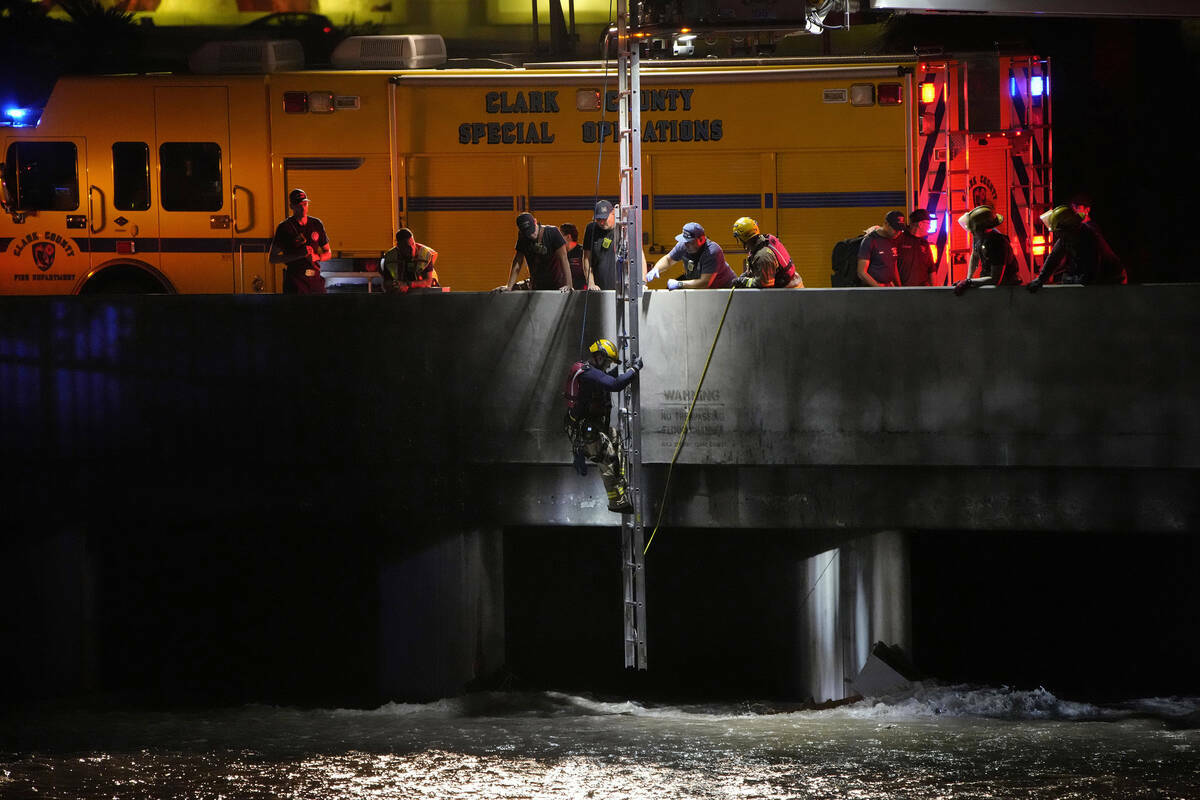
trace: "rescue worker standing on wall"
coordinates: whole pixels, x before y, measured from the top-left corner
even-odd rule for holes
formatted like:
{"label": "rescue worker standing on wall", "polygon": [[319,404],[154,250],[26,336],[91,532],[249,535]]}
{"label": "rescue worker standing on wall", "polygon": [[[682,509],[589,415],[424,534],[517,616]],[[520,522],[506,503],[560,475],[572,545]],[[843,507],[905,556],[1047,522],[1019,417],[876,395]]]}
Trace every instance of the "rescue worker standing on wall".
{"label": "rescue worker standing on wall", "polygon": [[381,261],[381,270],[385,291],[391,293],[406,293],[411,287],[426,288],[439,286],[435,265],[438,255],[437,251],[416,241],[411,230],[402,227],[395,235],[396,246],[385,253]]}
{"label": "rescue worker standing on wall", "polygon": [[1007,237],[995,230],[1003,221],[1003,217],[995,213],[991,207],[981,204],[957,220],[972,236],[972,251],[969,262],[967,277],[954,285],[954,293],[959,296],[969,288],[991,285],[1017,285],[1021,283],[1017,261]]}
{"label": "rescue worker standing on wall", "polygon": [[794,262],[781,242],[773,235],[761,233],[757,221],[748,217],[742,217],[734,222],[732,233],[735,239],[746,248],[748,255],[743,273],[733,280],[732,285],[737,288],[805,288],[802,279],[795,269]]}
{"label": "rescue worker standing on wall", "polygon": [[282,290],[284,294],[326,294],[325,281],[320,272],[320,262],[331,259],[331,250],[326,232],[320,219],[308,215],[309,201],[304,190],[296,188],[289,193],[289,203],[293,214],[277,226],[271,245],[269,259],[271,264],[286,264]]}
{"label": "rescue worker standing on wall", "polygon": [[609,510],[618,513],[634,513],[634,507],[630,499],[622,464],[620,439],[611,426],[611,393],[623,390],[637,375],[643,367],[642,359],[636,359],[629,370],[619,374],[616,345],[609,339],[599,339],[589,347],[588,361],[575,363],[568,379],[566,396],[568,401],[566,428],[573,447],[575,468],[582,475],[586,475],[586,459],[598,464],[607,495]]}

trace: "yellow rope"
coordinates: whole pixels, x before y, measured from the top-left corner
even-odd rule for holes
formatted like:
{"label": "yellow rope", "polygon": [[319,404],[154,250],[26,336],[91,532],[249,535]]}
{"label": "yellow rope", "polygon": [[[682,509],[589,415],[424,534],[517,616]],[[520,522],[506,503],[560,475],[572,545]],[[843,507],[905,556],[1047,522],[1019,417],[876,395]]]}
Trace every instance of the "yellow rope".
{"label": "yellow rope", "polygon": [[672,472],[684,442],[692,414],[711,361],[716,345],[721,333],[735,289],[731,288],[727,302],[707,357],[698,385],[685,418],[677,444],[668,469],[659,510],[654,529],[643,551],[643,556],[647,553],[659,528],[666,502]]}

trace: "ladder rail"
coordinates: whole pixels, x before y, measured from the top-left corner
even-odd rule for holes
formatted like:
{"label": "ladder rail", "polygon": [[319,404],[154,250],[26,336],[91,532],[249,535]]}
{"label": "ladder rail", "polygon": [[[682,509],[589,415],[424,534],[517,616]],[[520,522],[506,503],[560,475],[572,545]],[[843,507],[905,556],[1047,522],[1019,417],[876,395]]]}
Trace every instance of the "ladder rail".
{"label": "ladder rail", "polygon": [[[616,309],[619,358],[627,366],[639,356],[639,305],[644,279],[641,268],[642,219],[640,88],[639,45],[634,42],[629,25],[629,0],[618,0],[618,76],[620,172],[620,196],[618,226],[618,280]],[[642,462],[640,383],[635,379],[622,392],[618,417],[619,433],[623,450],[623,466],[635,513],[622,515],[621,535],[622,551],[624,649],[625,668],[647,670],[644,507],[646,502]]]}

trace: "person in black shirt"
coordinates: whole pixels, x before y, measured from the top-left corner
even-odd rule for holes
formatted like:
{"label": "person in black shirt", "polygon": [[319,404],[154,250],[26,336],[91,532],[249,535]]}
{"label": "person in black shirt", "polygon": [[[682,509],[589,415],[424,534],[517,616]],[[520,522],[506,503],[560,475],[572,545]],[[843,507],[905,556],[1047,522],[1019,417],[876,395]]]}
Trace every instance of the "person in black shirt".
{"label": "person in black shirt", "polygon": [[1096,229],[1088,225],[1070,205],[1055,207],[1040,218],[1054,234],[1054,244],[1039,273],[1028,285],[1029,291],[1036,291],[1044,284],[1052,281],[1065,284],[1123,284],[1127,282],[1127,276],[1121,263]]}
{"label": "person in black shirt", "polygon": [[588,281],[588,288],[597,288],[603,290],[614,290],[616,286],[616,258],[617,236],[615,228],[615,208],[609,200],[600,200],[595,204],[594,220],[586,226],[583,240],[584,260],[584,268]]}
{"label": "person in black shirt", "polygon": [[954,284],[954,293],[959,296],[969,288],[990,285],[1017,285],[1021,284],[1018,263],[1007,237],[995,230],[1004,220],[988,206],[981,205],[959,218],[959,223],[972,234],[972,251],[968,267],[968,277]]}
{"label": "person in black shirt", "polygon": [[566,254],[570,269],[573,289],[580,290],[588,288],[584,267],[584,251],[578,241],[578,228],[572,223],[567,222],[558,226],[565,239],[567,250]]}
{"label": "person in black shirt", "polygon": [[530,288],[534,290],[558,290],[564,292],[571,291],[571,275],[566,252],[566,241],[557,227],[540,225],[531,213],[521,213],[516,220],[519,233],[507,283],[498,291],[509,291],[513,289],[523,264],[527,263],[530,275]]}
{"label": "person in black shirt", "polygon": [[271,263],[286,264],[282,290],[284,294],[326,294],[324,278],[320,275],[320,263],[331,259],[331,250],[326,232],[320,219],[308,215],[309,201],[303,189],[293,189],[289,195],[289,203],[293,214],[277,226],[271,245],[269,259]]}

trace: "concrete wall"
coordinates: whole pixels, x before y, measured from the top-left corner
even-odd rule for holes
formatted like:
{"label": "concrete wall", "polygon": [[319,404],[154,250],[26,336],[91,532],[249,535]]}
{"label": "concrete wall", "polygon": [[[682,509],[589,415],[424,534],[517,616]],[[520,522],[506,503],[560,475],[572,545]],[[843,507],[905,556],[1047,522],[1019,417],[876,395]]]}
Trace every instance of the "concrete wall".
{"label": "concrete wall", "polygon": [[[582,342],[613,333],[612,294],[453,294],[420,296],[47,298],[0,298],[0,445],[6,564],[39,564],[8,583],[4,627],[37,649],[23,669],[82,690],[127,682],[220,681],[245,669],[263,671],[246,689],[262,700],[276,663],[300,686],[351,685],[427,698],[488,675],[504,659],[505,566],[499,532],[510,526],[611,526],[598,476],[575,476],[562,430],[562,381]],[[650,523],[666,496],[663,529],[777,529],[805,543],[790,592],[797,597],[816,586],[823,553],[837,553],[837,582],[821,583],[795,625],[787,679],[796,694],[833,697],[875,638],[904,643],[908,624],[902,539],[862,539],[883,530],[1192,531],[1200,524],[1200,373],[1196,343],[1200,286],[1133,286],[1089,289],[981,290],[956,299],[948,290],[741,292],[656,292],[643,299],[643,405]],[[728,300],[728,313],[682,454],[665,495],[666,464]],[[175,607],[206,621],[201,632],[162,615]],[[36,644],[37,619],[61,633],[52,644]],[[212,653],[236,653],[233,669]]]}

